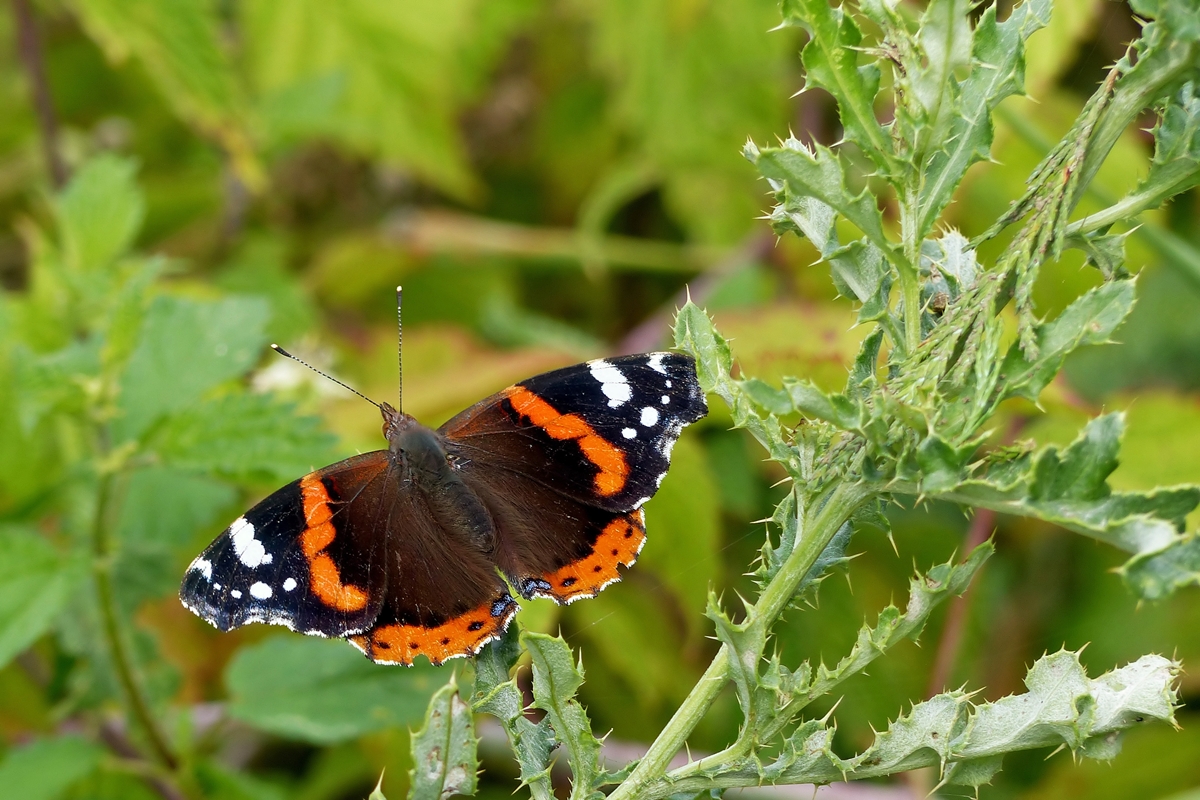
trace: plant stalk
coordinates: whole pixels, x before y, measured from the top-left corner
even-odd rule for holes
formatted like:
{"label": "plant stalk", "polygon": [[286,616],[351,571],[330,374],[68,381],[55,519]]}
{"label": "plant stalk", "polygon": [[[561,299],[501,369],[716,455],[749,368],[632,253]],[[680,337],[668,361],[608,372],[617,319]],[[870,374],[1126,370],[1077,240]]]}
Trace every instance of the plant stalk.
{"label": "plant stalk", "polygon": [[[872,492],[862,484],[843,483],[837,486],[814,517],[804,525],[805,534],[747,614],[747,622],[770,627],[792,600],[798,587],[839,529]],[[728,682],[730,651],[723,645],[702,677],[628,777],[610,794],[610,800],[639,800],[663,794],[657,791],[670,762]],[[719,755],[729,755],[740,746],[739,741]],[[665,793],[670,793],[669,787],[662,787]]]}
{"label": "plant stalk", "polygon": [[111,575],[113,554],[106,520],[113,487],[114,473],[108,469],[101,475],[96,510],[92,533],[93,569],[99,610],[102,620],[102,629],[109,648],[114,668],[126,699],[130,716],[142,727],[156,762],[172,772],[177,771],[179,762],[162,731],[151,713],[149,704],[135,675],[132,660],[119,624]]}

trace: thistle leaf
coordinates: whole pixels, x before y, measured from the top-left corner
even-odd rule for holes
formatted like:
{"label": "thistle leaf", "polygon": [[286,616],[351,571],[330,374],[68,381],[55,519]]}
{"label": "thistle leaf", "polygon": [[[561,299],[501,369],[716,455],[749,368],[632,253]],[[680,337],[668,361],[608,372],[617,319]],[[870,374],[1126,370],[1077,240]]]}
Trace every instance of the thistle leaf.
{"label": "thistle leaf", "polygon": [[423,728],[412,736],[411,745],[414,766],[410,771],[410,800],[445,800],[456,795],[470,795],[475,792],[478,763],[476,755],[477,739],[474,732],[474,722],[470,707],[459,697],[457,684],[453,678],[435,693],[429,704]]}

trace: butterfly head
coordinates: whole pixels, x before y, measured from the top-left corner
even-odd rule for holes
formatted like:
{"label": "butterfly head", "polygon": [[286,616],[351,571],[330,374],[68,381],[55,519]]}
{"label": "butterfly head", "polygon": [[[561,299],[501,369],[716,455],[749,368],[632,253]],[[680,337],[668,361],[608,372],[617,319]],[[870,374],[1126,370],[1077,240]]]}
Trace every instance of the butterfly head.
{"label": "butterfly head", "polygon": [[405,432],[417,427],[422,427],[416,419],[410,415],[399,411],[387,402],[384,402],[379,406],[383,420],[382,433],[389,443],[394,443]]}

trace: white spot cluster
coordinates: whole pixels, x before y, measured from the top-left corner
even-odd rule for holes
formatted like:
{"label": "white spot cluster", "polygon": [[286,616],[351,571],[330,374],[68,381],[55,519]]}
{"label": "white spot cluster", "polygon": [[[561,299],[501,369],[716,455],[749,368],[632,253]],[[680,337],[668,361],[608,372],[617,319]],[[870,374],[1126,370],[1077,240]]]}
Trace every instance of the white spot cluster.
{"label": "white spot cluster", "polygon": [[229,533],[235,552],[242,564],[249,568],[254,569],[272,562],[273,556],[265,551],[263,544],[254,537],[255,528],[244,516],[238,518],[229,528]]}
{"label": "white spot cluster", "polygon": [[211,582],[212,578],[212,565],[210,561],[201,557],[196,557],[189,567],[189,571],[197,571],[201,573],[205,579]]}
{"label": "white spot cluster", "polygon": [[598,359],[587,363],[587,365],[593,376],[600,384],[602,393],[608,398],[608,405],[612,408],[617,408],[623,405],[632,398],[632,388],[624,374],[615,366],[603,359]]}

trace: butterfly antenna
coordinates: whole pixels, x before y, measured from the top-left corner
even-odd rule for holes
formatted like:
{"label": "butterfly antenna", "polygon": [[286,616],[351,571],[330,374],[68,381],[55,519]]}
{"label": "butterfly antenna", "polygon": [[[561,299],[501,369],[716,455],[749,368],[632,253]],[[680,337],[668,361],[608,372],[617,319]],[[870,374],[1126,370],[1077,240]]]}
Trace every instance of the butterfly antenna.
{"label": "butterfly antenna", "polygon": [[378,408],[381,408],[380,404],[341,381],[335,378],[285,350],[277,344],[272,343],[270,346],[277,353],[299,363],[325,378],[357,395]]}
{"label": "butterfly antenna", "polygon": [[397,410],[403,413],[403,374],[402,351],[402,287],[398,285],[396,289],[397,311],[397,322],[398,344],[397,350],[398,368],[398,393],[397,397],[398,401]]}

